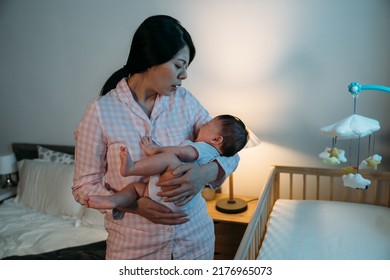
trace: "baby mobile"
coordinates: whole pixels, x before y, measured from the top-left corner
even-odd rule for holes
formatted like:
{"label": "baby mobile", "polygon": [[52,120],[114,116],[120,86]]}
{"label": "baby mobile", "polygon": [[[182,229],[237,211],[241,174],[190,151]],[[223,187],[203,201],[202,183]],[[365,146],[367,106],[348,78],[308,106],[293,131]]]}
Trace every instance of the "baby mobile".
{"label": "baby mobile", "polygon": [[[376,90],[388,92],[390,93],[390,88],[379,85],[361,85],[357,82],[353,82],[348,87],[349,92],[352,94],[353,100],[353,113],[352,115],[333,124],[321,128],[321,132],[324,136],[332,138],[332,143],[331,147],[327,147],[319,155],[323,162],[327,164],[336,165],[347,162],[345,150],[337,148],[338,140],[348,140],[357,142],[357,153],[356,166],[350,165],[342,169],[344,174],[342,178],[344,186],[350,187],[356,189],[366,189],[371,184],[370,180],[364,178],[359,171],[363,169],[372,169],[376,170],[378,165],[381,163],[382,157],[377,154],[372,154],[372,149],[371,148],[373,141],[372,134],[380,129],[379,121],[356,114],[356,103],[360,92],[364,90]],[[368,150],[369,156],[360,162],[361,144],[362,138],[369,136],[368,143]]]}

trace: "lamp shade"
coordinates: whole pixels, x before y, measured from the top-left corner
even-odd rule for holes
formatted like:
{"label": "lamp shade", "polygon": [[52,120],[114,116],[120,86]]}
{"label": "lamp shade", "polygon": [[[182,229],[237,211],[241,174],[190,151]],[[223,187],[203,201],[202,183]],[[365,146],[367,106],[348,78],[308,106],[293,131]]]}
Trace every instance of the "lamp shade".
{"label": "lamp shade", "polygon": [[17,171],[16,161],[17,162],[15,155],[12,153],[13,154],[1,155],[0,156],[0,175],[4,175],[13,173]]}
{"label": "lamp shade", "polygon": [[250,148],[258,146],[261,142],[261,141],[254,133],[251,129],[247,128],[248,133],[249,137],[248,141],[244,148]]}

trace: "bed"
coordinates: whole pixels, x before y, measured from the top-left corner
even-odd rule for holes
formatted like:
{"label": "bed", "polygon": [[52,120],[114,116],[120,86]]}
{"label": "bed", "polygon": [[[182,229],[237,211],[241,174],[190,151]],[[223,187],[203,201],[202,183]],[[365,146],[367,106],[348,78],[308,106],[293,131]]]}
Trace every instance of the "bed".
{"label": "bed", "polygon": [[371,184],[367,189],[359,190],[343,186],[341,170],[331,169],[281,166],[272,166],[267,181],[261,194],[254,213],[246,229],[235,256],[236,260],[287,260],[291,259],[302,260],[325,260],[390,259],[390,172],[383,172],[373,171],[361,172],[364,177],[371,180]]}
{"label": "bed", "polygon": [[105,259],[105,253],[107,233],[104,228],[104,217],[99,211],[83,207],[74,200],[71,190],[73,175],[74,147],[70,146],[21,143],[13,143],[12,148],[17,160],[18,172],[17,196],[6,200],[0,204],[0,259]]}

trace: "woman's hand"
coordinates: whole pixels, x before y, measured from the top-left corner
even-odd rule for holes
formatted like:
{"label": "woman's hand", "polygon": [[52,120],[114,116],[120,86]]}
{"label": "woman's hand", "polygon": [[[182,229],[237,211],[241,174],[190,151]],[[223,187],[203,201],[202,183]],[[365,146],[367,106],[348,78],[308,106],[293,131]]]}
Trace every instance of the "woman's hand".
{"label": "woman's hand", "polygon": [[187,214],[180,212],[172,212],[172,210],[167,207],[163,205],[153,201],[149,198],[145,197],[141,197],[129,208],[119,208],[120,211],[134,213],[140,215],[145,218],[152,222],[157,224],[174,225],[182,224],[188,221]]}
{"label": "woman's hand", "polygon": [[161,187],[163,191],[157,194],[163,197],[165,201],[170,202],[180,201],[175,205],[180,206],[184,205],[192,199],[207,183],[215,181],[217,179],[219,171],[219,166],[216,162],[212,162],[204,165],[190,164],[192,163],[181,165],[175,169],[172,173],[175,177],[167,180],[160,181],[157,185]]}

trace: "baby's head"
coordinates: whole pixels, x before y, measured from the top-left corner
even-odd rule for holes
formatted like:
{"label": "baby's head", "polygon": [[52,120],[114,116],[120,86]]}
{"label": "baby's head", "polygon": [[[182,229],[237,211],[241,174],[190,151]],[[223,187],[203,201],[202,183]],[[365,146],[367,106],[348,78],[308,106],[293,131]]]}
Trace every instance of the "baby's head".
{"label": "baby's head", "polygon": [[220,127],[221,129],[220,134],[222,135],[223,139],[221,147],[221,155],[226,156],[232,156],[244,148],[248,141],[249,135],[244,123],[238,118],[230,115],[221,115],[216,117],[219,121],[221,125]]}
{"label": "baby's head", "polygon": [[245,146],[247,142],[249,137],[248,132],[246,128],[244,123],[238,118],[230,115],[218,115],[208,123],[202,126],[199,131],[196,141],[202,141],[208,143],[216,148],[222,156],[232,156],[241,150]]}

